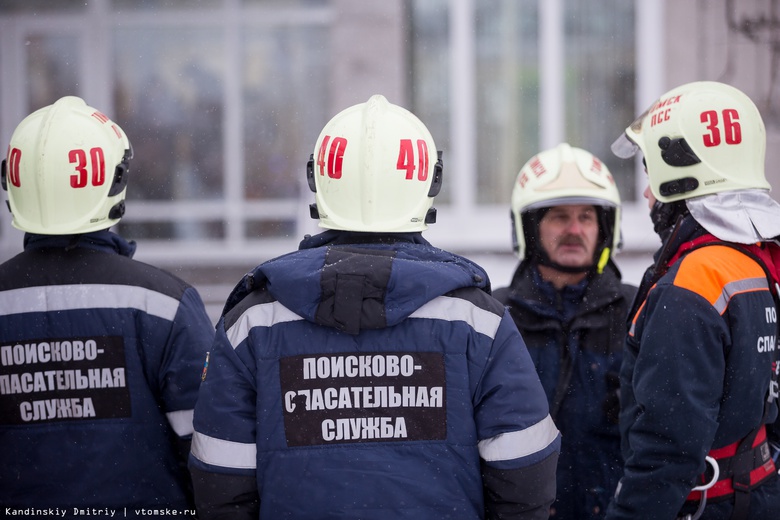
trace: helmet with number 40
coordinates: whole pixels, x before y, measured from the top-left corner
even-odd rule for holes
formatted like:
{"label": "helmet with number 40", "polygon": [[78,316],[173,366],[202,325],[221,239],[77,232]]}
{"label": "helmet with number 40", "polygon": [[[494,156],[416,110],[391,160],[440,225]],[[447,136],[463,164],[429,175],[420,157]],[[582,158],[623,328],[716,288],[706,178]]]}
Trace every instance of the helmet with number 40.
{"label": "helmet with number 40", "polygon": [[85,233],[105,229],[117,223],[123,215],[129,161],[132,157],[131,146],[122,129],[103,114],[77,97],[68,96],[34,112],[21,121],[12,135],[6,160],[2,162],[2,187],[7,190],[14,227],[32,233],[52,235],[63,235]]}
{"label": "helmet with number 40", "polygon": [[432,206],[434,197],[440,189],[442,178],[442,164],[431,135],[426,127],[415,115],[403,108],[390,103],[381,95],[374,95],[366,102],[347,108],[332,118],[323,129],[307,166],[307,176],[310,189],[315,193],[316,204],[312,205],[312,217],[320,220],[320,228],[361,232],[413,232],[427,229],[427,224],[435,222],[435,210]]}
{"label": "helmet with number 40", "polygon": [[720,82],[702,81],[685,84],[667,92],[627,128],[624,133],[612,146],[613,153],[622,158],[632,157],[640,148],[644,156],[651,190],[657,201],[666,203],[726,191],[750,189],[770,189],[764,170],[766,138],[764,124],[757,108],[750,98],[738,89]]}

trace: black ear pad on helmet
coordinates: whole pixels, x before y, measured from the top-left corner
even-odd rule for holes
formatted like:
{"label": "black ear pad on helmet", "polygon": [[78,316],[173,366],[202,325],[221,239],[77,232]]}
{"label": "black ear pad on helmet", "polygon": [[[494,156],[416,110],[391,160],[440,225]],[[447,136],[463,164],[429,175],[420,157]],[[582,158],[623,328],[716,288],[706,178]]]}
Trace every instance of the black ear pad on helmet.
{"label": "black ear pad on helmet", "polygon": [[132,145],[130,148],[126,149],[121,162],[116,166],[112,184],[108,194],[109,197],[117,195],[123,191],[127,187],[129,168],[129,162],[133,156]]}
{"label": "black ear pad on helmet", "polygon": [[7,160],[3,159],[1,164],[0,165],[0,186],[1,184],[3,190],[7,192],[7,166],[6,161]]}
{"label": "black ear pad on helmet", "polygon": [[316,186],[314,170],[314,159],[313,154],[310,154],[310,158],[307,162],[306,169],[306,176],[308,185],[311,191],[316,193]]}
{"label": "black ear pad on helmet", "polygon": [[442,185],[443,179],[443,164],[442,157],[443,153],[440,149],[437,153],[437,161],[434,167],[433,179],[428,195],[429,197],[433,197],[437,196],[440,191]]}
{"label": "black ear pad on helmet", "polygon": [[125,206],[125,202],[126,201],[122,200],[116,204],[110,209],[108,217],[113,220],[121,219],[125,212],[126,207]]}
{"label": "black ear pad on helmet", "polygon": [[684,138],[671,138],[666,136],[659,139],[658,145],[661,150],[661,156],[665,163],[671,166],[680,167],[688,166],[700,163],[701,161],[690,147]]}
{"label": "black ear pad on helmet", "polygon": [[539,238],[539,226],[543,217],[550,208],[541,208],[534,210],[526,211],[521,213],[522,228],[525,241],[525,257],[539,260],[546,255],[543,250]]}
{"label": "black ear pad on helmet", "polygon": [[[599,233],[599,246],[596,251],[597,258],[595,260],[597,261],[600,254],[603,249],[608,247],[611,248],[613,247],[615,229],[616,209],[612,207],[604,206],[595,206],[598,215]],[[615,252],[612,250],[611,254]]]}

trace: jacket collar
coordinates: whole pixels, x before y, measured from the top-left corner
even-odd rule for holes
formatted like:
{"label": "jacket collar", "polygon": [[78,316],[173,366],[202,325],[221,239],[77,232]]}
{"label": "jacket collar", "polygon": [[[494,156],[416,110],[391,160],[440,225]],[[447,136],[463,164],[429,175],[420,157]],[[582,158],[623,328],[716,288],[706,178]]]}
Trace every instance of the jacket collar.
{"label": "jacket collar", "polygon": [[68,235],[48,235],[25,233],[23,245],[25,250],[52,249],[63,249],[67,251],[77,248],[91,249],[120,255],[132,258],[136,249],[136,242],[128,241],[108,229],[84,234]]}
{"label": "jacket collar", "polygon": [[427,245],[431,244],[423,238],[421,232],[399,233],[369,233],[334,230],[328,230],[316,235],[308,235],[300,242],[299,249],[310,249],[327,245],[370,244],[390,244],[400,242],[406,242]]}
{"label": "jacket collar", "polygon": [[577,299],[578,314],[583,314],[615,300],[621,296],[620,289],[620,272],[610,259],[602,274],[595,274],[594,270],[581,282],[572,286],[568,286],[557,292],[552,285],[542,281],[534,261],[525,260],[518,266],[511,283],[508,298],[514,302],[533,307],[538,313],[542,309],[547,308],[559,298],[566,299]]}

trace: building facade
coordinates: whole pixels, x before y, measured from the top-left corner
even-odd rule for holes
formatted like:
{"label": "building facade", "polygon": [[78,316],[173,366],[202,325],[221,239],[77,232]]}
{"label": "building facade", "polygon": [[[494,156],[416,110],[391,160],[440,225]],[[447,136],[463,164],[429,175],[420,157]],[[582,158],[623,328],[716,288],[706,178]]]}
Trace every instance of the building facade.
{"label": "building facade", "polygon": [[[445,185],[436,203],[440,219],[425,235],[436,245],[468,255],[511,255],[509,197],[517,170],[536,152],[565,141],[596,153],[614,172],[625,204],[623,231],[625,253],[645,256],[658,245],[647,217],[643,173],[635,162],[615,159],[608,148],[630,120],[670,87],[689,81],[709,79],[732,83],[753,97],[764,115],[770,140],[767,165],[779,158],[780,110],[777,93],[777,0],[673,0],[622,0],[107,0],[4,0],[0,5],[0,141],[7,143],[16,124],[28,113],[65,95],[79,95],[123,126],[134,147],[126,215],[116,230],[139,243],[137,258],[178,270],[197,270],[204,285],[224,279],[295,247],[304,234],[318,231],[307,210],[313,198],[305,182],[305,166],[321,127],[338,111],[378,93],[414,112],[427,124],[444,156]],[[0,214],[0,261],[18,252],[22,234],[11,226],[10,213]],[[769,170],[771,183],[780,187],[780,173]]]}

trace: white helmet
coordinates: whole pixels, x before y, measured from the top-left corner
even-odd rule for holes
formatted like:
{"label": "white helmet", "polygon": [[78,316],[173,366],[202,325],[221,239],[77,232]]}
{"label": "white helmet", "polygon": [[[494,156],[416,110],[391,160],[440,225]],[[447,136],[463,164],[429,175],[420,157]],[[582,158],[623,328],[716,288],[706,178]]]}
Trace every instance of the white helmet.
{"label": "white helmet", "polygon": [[666,93],[628,127],[625,132],[612,146],[613,153],[622,158],[632,157],[640,148],[644,156],[651,190],[658,202],[666,203],[720,192],[748,189],[771,189],[764,172],[764,164],[766,140],[765,127],[758,109],[748,96],[734,87],[719,82],[704,81],[685,84]]}
{"label": "white helmet", "polygon": [[538,210],[563,205],[593,205],[599,209],[600,245],[595,251],[600,270],[613,252],[617,250],[620,240],[620,196],[614,180],[607,167],[595,156],[585,150],[563,143],[554,148],[540,152],[529,160],[519,171],[512,193],[511,204],[514,249],[520,260],[535,254],[543,254],[538,248]]}
{"label": "white helmet", "polygon": [[123,215],[129,160],[133,157],[130,143],[120,127],[99,111],[89,106],[79,97],[68,96],[27,116],[16,128],[11,138],[7,156],[2,165],[2,187],[7,190],[14,227],[32,233],[52,235],[80,234],[105,229],[117,223]]}
{"label": "white helmet", "polygon": [[421,231],[427,228],[427,224],[435,222],[435,211],[432,207],[434,197],[440,189],[442,177],[442,164],[431,135],[425,125],[413,114],[405,109],[390,103],[381,95],[374,95],[366,102],[349,107],[332,118],[321,132],[307,166],[307,176],[310,188],[315,194],[316,204],[312,205],[312,217],[320,219],[320,227],[332,229],[362,232],[406,232]]}

